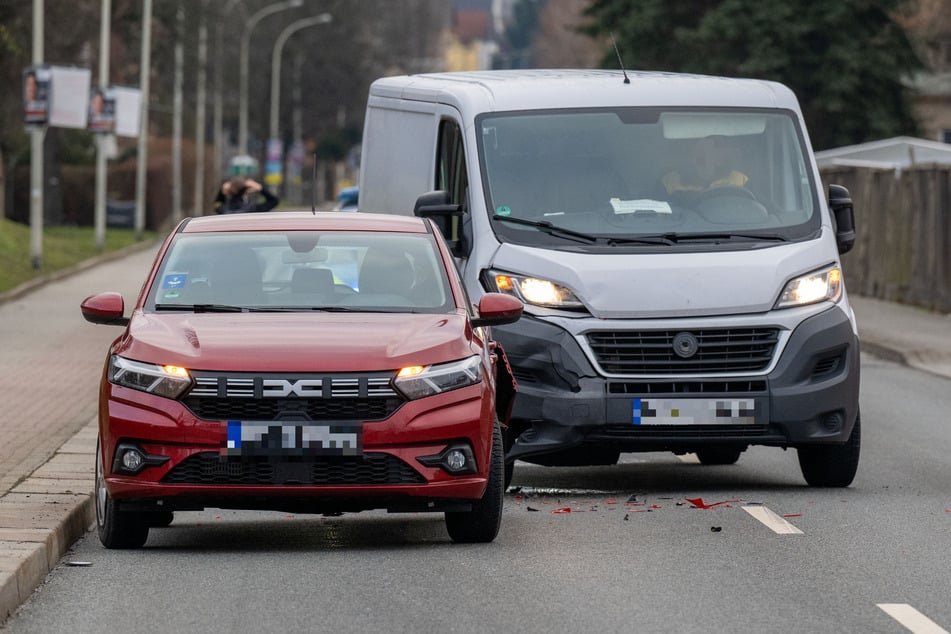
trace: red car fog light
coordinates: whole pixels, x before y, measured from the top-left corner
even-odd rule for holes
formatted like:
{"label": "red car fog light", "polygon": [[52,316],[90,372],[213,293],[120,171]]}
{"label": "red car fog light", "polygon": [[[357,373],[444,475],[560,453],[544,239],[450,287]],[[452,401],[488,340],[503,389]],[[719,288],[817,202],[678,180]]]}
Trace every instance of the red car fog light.
{"label": "red car fog light", "polygon": [[426,467],[438,467],[453,475],[464,475],[477,473],[477,465],[471,447],[464,443],[459,443],[448,446],[437,455],[421,456],[416,459]]}
{"label": "red car fog light", "polygon": [[113,465],[113,473],[134,474],[139,472],[147,466],[160,466],[169,461],[170,457],[149,454],[134,444],[128,443],[121,443],[116,449]]}

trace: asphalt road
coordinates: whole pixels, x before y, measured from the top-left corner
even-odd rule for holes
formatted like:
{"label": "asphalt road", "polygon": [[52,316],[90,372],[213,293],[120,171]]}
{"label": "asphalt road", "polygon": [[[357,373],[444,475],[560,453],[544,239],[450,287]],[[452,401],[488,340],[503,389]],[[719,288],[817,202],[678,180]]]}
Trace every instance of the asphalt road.
{"label": "asphalt road", "polygon": [[629,454],[615,467],[557,469],[519,465],[506,500],[502,531],[495,544],[475,546],[451,545],[439,515],[358,514],[335,518],[221,511],[177,515],[172,527],[153,530],[145,550],[128,552],[103,550],[93,532],[80,541],[28,603],[8,621],[3,631],[29,633],[132,631],[437,632],[942,632],[951,628],[951,459],[951,428],[946,421],[951,402],[950,381],[865,356],[862,365],[863,456],[855,483],[848,489],[815,490],[804,486],[794,451],[753,447],[732,467],[704,467],[667,454]]}

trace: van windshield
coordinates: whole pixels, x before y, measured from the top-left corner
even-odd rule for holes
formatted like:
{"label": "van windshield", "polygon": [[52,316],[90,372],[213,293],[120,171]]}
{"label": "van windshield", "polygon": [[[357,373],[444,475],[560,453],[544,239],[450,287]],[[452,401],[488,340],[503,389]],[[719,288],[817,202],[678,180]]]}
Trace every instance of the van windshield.
{"label": "van windshield", "polygon": [[477,119],[484,192],[497,235],[504,241],[541,246],[582,248],[586,245],[668,248],[682,244],[761,244],[805,239],[818,233],[819,223],[811,169],[806,162],[803,139],[792,111],[744,109],[618,108],[538,111],[488,114]]}

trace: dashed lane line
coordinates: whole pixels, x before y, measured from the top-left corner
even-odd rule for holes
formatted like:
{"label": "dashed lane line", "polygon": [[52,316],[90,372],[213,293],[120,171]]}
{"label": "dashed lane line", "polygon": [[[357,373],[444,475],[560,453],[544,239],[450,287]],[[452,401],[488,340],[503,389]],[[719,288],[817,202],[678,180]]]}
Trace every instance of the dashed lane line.
{"label": "dashed lane line", "polygon": [[937,624],[929,618],[908,604],[888,603],[881,603],[876,605],[910,631],[916,634],[949,634],[949,632]]}
{"label": "dashed lane line", "polygon": [[744,505],[741,508],[753,517],[778,534],[803,534],[803,531],[792,524],[766,507],[761,505]]}

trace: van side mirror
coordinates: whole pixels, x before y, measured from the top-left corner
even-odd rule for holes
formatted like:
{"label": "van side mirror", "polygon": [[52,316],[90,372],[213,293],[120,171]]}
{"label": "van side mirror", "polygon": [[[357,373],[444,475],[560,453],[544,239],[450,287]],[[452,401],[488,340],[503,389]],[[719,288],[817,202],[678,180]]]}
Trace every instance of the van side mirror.
{"label": "van side mirror", "polygon": [[[418,197],[414,207],[414,215],[418,217],[429,218],[435,223],[442,233],[451,252],[456,256],[464,256],[462,241],[453,237],[461,233],[459,227],[463,213],[461,204],[453,203],[447,191],[438,190],[423,194]],[[457,227],[454,233],[454,223]]]}
{"label": "van side mirror", "polygon": [[843,254],[851,250],[854,245],[856,235],[855,231],[853,203],[848,189],[840,185],[830,184],[828,204],[835,222],[835,235],[839,253]]}

